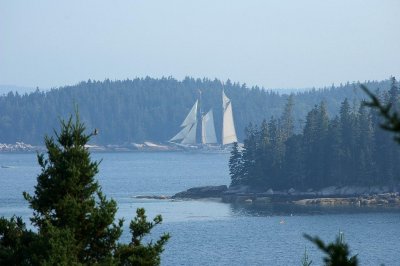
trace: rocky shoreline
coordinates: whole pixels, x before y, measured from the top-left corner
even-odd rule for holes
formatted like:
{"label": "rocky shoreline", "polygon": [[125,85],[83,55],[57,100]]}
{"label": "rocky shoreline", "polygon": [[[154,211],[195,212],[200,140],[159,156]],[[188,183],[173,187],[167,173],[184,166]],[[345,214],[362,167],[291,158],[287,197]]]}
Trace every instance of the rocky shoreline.
{"label": "rocky shoreline", "polygon": [[0,143],[0,152],[35,152],[39,150],[43,150],[43,147],[35,146],[21,142],[17,142],[14,144],[10,144]]}
{"label": "rocky shoreline", "polygon": [[[88,144],[84,146],[92,152],[146,152],[164,152],[179,151],[183,151],[184,149],[178,146],[156,143],[147,141],[142,143],[130,143],[118,145],[108,144],[109,145],[104,145]],[[0,143],[0,153],[21,152],[30,152],[45,151],[45,146],[37,146],[29,144],[22,142],[17,142],[12,144]]]}
{"label": "rocky shoreline", "polygon": [[328,187],[320,190],[314,191],[310,189],[307,191],[298,191],[292,188],[284,191],[274,191],[270,189],[266,191],[256,191],[252,190],[248,187],[227,187],[225,184],[220,186],[213,186],[195,187],[178,193],[168,198],[171,199],[195,199],[218,198],[223,202],[230,203],[257,204],[282,203],[292,203],[298,205],[311,206],[395,206],[400,207],[400,195],[397,187],[380,186],[364,187],[347,186],[341,187]]}

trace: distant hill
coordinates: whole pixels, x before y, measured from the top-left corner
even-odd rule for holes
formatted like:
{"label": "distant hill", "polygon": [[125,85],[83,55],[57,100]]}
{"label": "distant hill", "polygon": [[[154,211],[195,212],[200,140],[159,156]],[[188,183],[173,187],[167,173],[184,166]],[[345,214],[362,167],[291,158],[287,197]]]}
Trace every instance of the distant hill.
{"label": "distant hill", "polygon": [[[62,87],[44,92],[38,90],[25,94],[20,94],[9,93],[0,97],[0,143],[14,143],[18,141],[34,144],[42,144],[44,134],[52,134],[54,128],[58,127],[58,121],[60,117],[65,118],[73,112],[74,104],[78,105],[82,119],[90,131],[97,127],[100,133],[94,140],[99,144],[119,144],[149,140],[159,142],[164,142],[171,138],[179,129],[180,124],[198,96],[198,90],[202,89],[203,111],[213,108],[218,137],[221,135],[222,105],[221,93],[223,86],[220,80],[199,79],[187,78],[181,81],[171,78],[154,79],[147,77],[130,80],[112,81],[86,81],[73,86]],[[239,139],[242,140],[244,136],[244,129],[250,122],[259,124],[263,119],[268,119],[272,116],[279,117],[288,95],[256,87],[248,88],[245,84],[233,83],[228,80],[224,85],[225,93],[232,99],[235,123]],[[296,93],[294,97],[296,129],[302,128],[302,120],[311,109],[322,101],[326,101],[328,111],[331,116],[337,114],[341,102],[347,97],[351,103],[359,102],[364,96],[357,83],[349,83],[335,87],[308,90]],[[385,91],[389,86],[389,80],[381,81],[366,82],[367,86],[373,91],[379,88]]]}

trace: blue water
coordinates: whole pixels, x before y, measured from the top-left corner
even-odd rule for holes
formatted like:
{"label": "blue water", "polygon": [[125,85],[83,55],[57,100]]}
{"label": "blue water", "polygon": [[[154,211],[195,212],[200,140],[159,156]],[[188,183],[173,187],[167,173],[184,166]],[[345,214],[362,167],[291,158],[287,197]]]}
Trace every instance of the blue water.
{"label": "blue water", "polygon": [[[118,202],[119,210],[117,216],[127,219],[126,226],[138,207],[144,207],[150,218],[160,213],[165,221],[152,232],[152,237],[156,238],[163,232],[169,232],[172,236],[162,256],[162,265],[298,265],[306,247],[310,257],[314,261],[313,265],[322,265],[322,254],[313,245],[303,238],[303,233],[318,235],[325,240],[334,240],[335,235],[341,230],[345,233],[345,239],[350,245],[353,254],[358,254],[361,265],[400,265],[400,212],[389,209],[354,209],[298,208],[291,205],[259,207],[227,204],[208,200],[194,201],[145,200],[134,199],[135,195],[170,195],[193,186],[228,184],[229,178],[227,164],[228,154],[185,153],[181,152],[161,153],[95,153],[91,156],[96,160],[103,159],[98,178],[105,194]],[[32,192],[40,169],[37,164],[35,154],[4,154],[0,155],[0,211],[0,215],[9,217],[15,214],[23,217],[28,222],[31,211],[22,197],[22,191]],[[129,237],[127,228],[121,241],[128,241]]]}

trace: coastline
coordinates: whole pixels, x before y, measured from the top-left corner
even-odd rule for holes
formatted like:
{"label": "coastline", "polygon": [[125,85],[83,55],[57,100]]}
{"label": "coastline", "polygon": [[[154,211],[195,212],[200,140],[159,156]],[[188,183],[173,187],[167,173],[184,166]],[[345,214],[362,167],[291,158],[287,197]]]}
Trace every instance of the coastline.
{"label": "coastline", "polygon": [[284,191],[274,191],[270,189],[265,192],[253,191],[246,187],[239,187],[229,188],[225,185],[219,186],[209,186],[189,188],[188,190],[177,193],[171,197],[165,196],[140,196],[140,198],[165,199],[192,200],[200,200],[209,199],[218,200],[225,203],[243,204],[252,205],[264,205],[277,203],[282,204],[293,204],[301,206],[333,206],[338,207],[342,206],[387,207],[400,207],[400,194],[396,188],[385,186],[359,187],[352,186],[340,187],[330,187],[315,191],[310,191],[304,192],[291,189]]}
{"label": "coastline", "polygon": [[[155,144],[151,142],[144,142],[143,144],[131,143],[132,144],[116,145],[111,144],[103,145],[85,145],[91,152],[149,152],[155,151],[159,152],[163,151],[167,152],[180,151],[184,151],[181,148],[169,145]],[[13,144],[0,143],[0,153],[33,153],[46,151],[45,146],[39,145],[33,145],[22,142],[17,142]]]}
{"label": "coastline", "polygon": [[[210,148],[212,149],[201,147],[186,148],[175,145],[172,145],[168,143],[158,143],[146,141],[142,143],[116,144],[97,145],[95,144],[85,145],[85,147],[89,149],[89,151],[94,153],[99,152],[190,152],[213,153],[229,153],[230,150],[216,148]],[[0,153],[31,153],[42,152],[46,151],[46,147],[42,145],[35,145],[29,144],[22,142],[17,142],[13,144],[0,143]]]}

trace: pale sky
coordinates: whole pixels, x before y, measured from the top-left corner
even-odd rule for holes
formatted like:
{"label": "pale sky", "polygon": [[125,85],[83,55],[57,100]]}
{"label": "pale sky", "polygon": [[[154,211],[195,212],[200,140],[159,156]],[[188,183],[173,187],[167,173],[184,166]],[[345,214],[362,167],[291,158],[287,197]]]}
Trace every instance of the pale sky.
{"label": "pale sky", "polygon": [[85,80],[123,79],[149,76],[153,77],[172,76],[180,80],[186,76],[216,78],[272,88],[299,88],[328,86],[348,81],[383,80],[392,75],[400,77],[400,0],[289,0],[261,1],[207,0],[196,1],[184,0],[91,0],[61,0],[0,0],[0,84],[47,88],[73,84]]}

